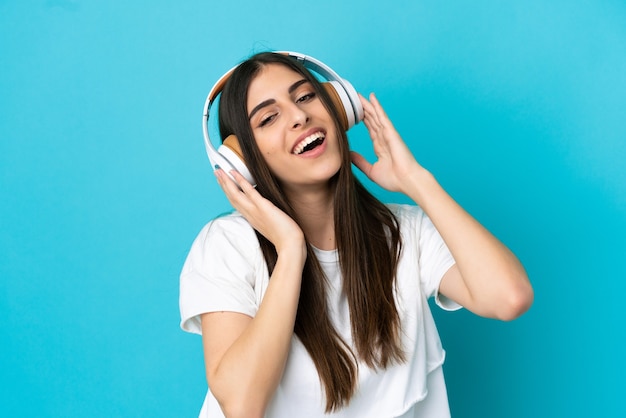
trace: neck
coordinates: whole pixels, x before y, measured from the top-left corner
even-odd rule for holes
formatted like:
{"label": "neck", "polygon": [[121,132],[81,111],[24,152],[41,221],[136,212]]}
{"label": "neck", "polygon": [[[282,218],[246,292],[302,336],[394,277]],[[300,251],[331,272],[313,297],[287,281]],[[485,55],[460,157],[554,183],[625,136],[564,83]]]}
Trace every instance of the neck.
{"label": "neck", "polygon": [[334,192],[328,187],[321,189],[304,191],[300,190],[296,193],[288,193],[289,200],[298,217],[298,222],[303,231],[308,242],[317,248],[324,250],[332,250],[336,248],[334,222]]}

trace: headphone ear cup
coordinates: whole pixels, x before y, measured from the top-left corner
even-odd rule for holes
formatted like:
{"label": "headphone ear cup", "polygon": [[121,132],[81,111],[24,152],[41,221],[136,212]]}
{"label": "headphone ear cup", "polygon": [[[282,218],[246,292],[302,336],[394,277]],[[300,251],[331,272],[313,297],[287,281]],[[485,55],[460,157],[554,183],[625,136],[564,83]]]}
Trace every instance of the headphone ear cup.
{"label": "headphone ear cup", "polygon": [[349,91],[338,81],[332,80],[322,83],[325,89],[329,94],[333,102],[340,113],[340,117],[344,130],[348,130],[363,119],[363,110],[358,96],[356,92],[353,88],[347,81],[343,80],[347,87],[353,90]]}
{"label": "headphone ear cup", "polygon": [[243,153],[237,137],[234,135],[230,135],[223,141],[223,145],[228,148],[237,155],[242,162],[244,161]]}
{"label": "headphone ear cup", "polygon": [[346,132],[350,128],[347,114],[347,110],[345,104],[342,100],[337,91],[336,86],[332,82],[328,81],[321,84],[329,95],[332,101],[339,113],[339,117],[341,125]]}
{"label": "headphone ear cup", "polygon": [[235,135],[229,135],[223,142],[221,146],[217,150],[220,155],[227,160],[229,164],[243,176],[248,182],[254,186],[256,186],[256,182],[251,174],[244,161],[243,153],[240,146],[238,139]]}

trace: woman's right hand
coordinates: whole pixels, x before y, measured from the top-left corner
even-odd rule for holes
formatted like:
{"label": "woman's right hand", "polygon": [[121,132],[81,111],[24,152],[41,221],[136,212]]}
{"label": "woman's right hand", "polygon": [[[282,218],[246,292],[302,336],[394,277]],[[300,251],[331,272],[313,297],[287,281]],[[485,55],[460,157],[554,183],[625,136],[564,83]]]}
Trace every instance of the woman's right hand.
{"label": "woman's right hand", "polygon": [[202,331],[207,381],[226,416],[259,417],[264,416],[266,408],[274,395],[284,371],[291,344],[299,300],[303,267],[306,260],[306,246],[303,232],[295,221],[271,202],[260,195],[256,189],[237,172],[231,172],[235,181],[220,169],[215,171],[219,183],[231,203],[255,229],[275,245],[278,257],[262,300],[254,317],[242,313],[223,311],[202,314]]}
{"label": "woman's right hand", "polygon": [[271,202],[265,198],[239,173],[235,170],[230,171],[234,181],[221,169],[216,169],[215,174],[219,183],[233,207],[242,214],[252,227],[260,233],[274,245],[278,254],[283,250],[292,250],[300,248],[303,252],[303,256],[306,257],[306,247],[303,231],[295,221]]}

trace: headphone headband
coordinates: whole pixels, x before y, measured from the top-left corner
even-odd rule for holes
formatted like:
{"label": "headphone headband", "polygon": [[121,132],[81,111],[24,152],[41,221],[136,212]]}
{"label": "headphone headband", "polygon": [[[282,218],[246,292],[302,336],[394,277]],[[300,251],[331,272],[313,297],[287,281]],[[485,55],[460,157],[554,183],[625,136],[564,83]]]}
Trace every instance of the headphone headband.
{"label": "headphone headband", "polygon": [[[338,101],[337,106],[339,111],[343,111],[345,114],[343,119],[347,130],[363,119],[363,110],[357,93],[353,86],[346,80],[342,79],[335,71],[317,59],[300,53],[288,51],[276,51],[276,53],[286,55],[300,62],[304,67],[317,73],[326,79],[332,87],[336,95],[333,99]],[[213,168],[222,167],[227,173],[232,169],[239,171],[251,184],[255,185],[255,181],[242,160],[237,154],[242,153],[231,146],[222,144],[217,150],[211,142],[208,130],[209,115],[211,105],[223,89],[230,76],[239,65],[239,63],[220,77],[211,89],[204,104],[203,115],[203,134],[207,153]],[[228,143],[237,142],[234,138]]]}

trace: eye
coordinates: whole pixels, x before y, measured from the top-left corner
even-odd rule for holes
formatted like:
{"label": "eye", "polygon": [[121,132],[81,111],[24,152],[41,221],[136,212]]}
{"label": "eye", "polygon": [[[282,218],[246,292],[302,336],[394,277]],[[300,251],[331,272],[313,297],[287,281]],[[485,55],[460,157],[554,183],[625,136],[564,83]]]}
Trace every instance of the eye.
{"label": "eye", "polygon": [[309,92],[297,98],[296,103],[303,103],[312,100],[315,96],[316,98],[316,93],[314,92]]}
{"label": "eye", "polygon": [[276,118],[277,114],[278,113],[273,113],[261,119],[260,123],[259,124],[260,127],[263,127],[270,123]]}

